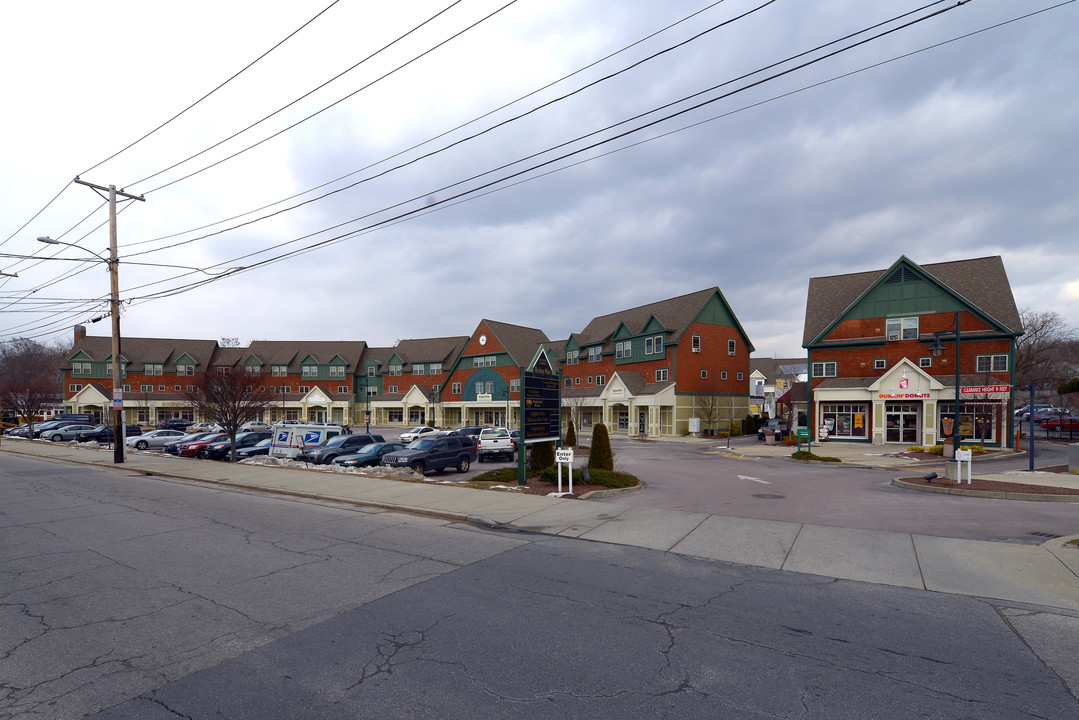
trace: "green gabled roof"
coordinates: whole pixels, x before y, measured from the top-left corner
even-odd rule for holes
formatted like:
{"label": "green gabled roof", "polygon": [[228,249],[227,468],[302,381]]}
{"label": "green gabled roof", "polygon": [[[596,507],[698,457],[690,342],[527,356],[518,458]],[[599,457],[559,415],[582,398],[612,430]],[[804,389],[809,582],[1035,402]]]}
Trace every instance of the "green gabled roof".
{"label": "green gabled roof", "polygon": [[821,341],[843,320],[867,317],[883,317],[964,310],[973,313],[1005,334],[1022,335],[1023,328],[1000,256],[932,264],[919,265],[902,255],[891,267],[882,270],[810,279],[802,347],[809,347]]}

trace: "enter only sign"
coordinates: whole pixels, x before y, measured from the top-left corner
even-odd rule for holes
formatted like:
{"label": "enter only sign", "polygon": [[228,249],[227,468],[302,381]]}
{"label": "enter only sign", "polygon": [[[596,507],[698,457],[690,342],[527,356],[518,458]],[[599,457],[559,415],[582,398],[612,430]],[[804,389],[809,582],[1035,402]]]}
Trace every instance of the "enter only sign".
{"label": "enter only sign", "polygon": [[555,450],[555,457],[556,463],[565,463],[572,464],[573,460],[573,450],[570,448],[560,448]]}

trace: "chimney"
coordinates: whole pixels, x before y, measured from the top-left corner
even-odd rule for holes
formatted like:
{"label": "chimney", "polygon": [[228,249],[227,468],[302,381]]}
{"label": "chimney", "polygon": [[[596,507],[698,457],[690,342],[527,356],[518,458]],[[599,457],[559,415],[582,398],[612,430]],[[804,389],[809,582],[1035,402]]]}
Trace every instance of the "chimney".
{"label": "chimney", "polygon": [[86,330],[85,326],[81,325],[75,325],[74,328],[74,337],[75,343],[82,339],[86,337]]}

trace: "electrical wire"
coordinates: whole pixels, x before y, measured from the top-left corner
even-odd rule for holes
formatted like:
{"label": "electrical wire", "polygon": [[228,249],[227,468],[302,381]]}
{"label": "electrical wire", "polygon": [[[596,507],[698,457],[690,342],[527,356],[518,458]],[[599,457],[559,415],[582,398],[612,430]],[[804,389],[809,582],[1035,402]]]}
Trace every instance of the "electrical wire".
{"label": "electrical wire", "polygon": [[210,91],[152,130],[81,173],[80,175],[86,174],[106,163],[140,143],[179,118],[220,90],[284,44],[337,4],[341,0],[335,0],[288,35]]}

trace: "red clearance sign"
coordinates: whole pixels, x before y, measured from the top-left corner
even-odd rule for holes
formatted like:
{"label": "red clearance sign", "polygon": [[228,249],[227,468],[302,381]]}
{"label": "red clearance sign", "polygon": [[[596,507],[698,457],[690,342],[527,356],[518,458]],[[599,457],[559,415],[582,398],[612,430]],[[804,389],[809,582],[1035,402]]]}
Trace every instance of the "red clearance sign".
{"label": "red clearance sign", "polygon": [[977,394],[1000,393],[1008,393],[1011,389],[1009,385],[994,385],[990,386],[961,386],[961,394]]}

